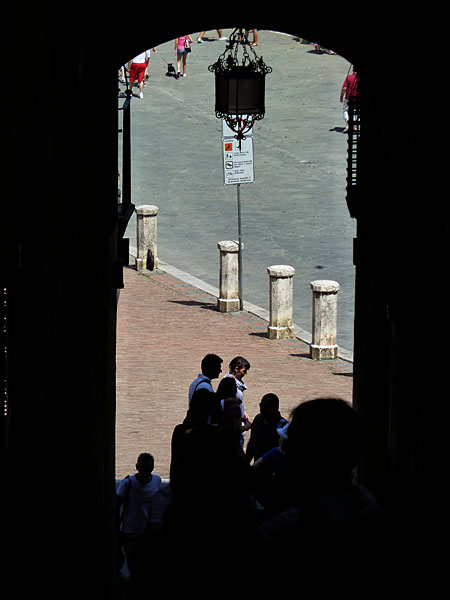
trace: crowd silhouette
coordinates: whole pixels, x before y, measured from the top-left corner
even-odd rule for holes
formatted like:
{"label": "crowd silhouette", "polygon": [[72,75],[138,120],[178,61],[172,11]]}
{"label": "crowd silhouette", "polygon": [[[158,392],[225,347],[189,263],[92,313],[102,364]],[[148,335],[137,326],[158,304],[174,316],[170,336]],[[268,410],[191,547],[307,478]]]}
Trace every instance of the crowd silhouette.
{"label": "crowd silhouette", "polygon": [[[205,590],[232,593],[246,585],[248,574],[252,573],[251,589],[260,593],[276,590],[279,574],[283,573],[295,578],[300,568],[303,583],[308,579],[323,583],[322,573],[334,573],[333,582],[342,573],[348,574],[349,563],[361,573],[373,568],[380,555],[383,539],[383,518],[376,499],[368,489],[358,483],[355,475],[364,441],[363,427],[359,416],[349,403],[339,398],[321,397],[300,403],[286,419],[280,415],[278,396],[270,393],[262,397],[254,428],[241,412],[235,378],[228,373],[213,392],[202,372],[198,377],[205,385],[191,392],[185,419],[174,428],[171,443],[170,479],[153,494],[148,505],[148,524],[135,541],[133,559],[129,569],[128,593],[130,598],[144,597],[152,591],[148,581],[155,577],[169,583],[172,591]],[[240,440],[245,430],[251,431],[246,452]],[[216,362],[215,377],[219,376],[222,359],[209,354]]]}

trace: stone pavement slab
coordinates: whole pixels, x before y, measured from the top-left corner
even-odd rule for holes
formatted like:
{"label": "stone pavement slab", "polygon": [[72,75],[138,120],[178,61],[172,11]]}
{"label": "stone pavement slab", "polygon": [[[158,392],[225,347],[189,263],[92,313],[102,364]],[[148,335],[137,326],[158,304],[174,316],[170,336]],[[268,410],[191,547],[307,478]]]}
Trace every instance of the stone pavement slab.
{"label": "stone pavement slab", "polygon": [[236,355],[244,355],[252,365],[245,379],[248,388],[245,394],[245,409],[252,418],[258,413],[259,400],[264,393],[275,392],[279,396],[282,414],[288,418],[291,410],[300,402],[322,395],[333,395],[351,401],[352,393],[352,362],[340,359],[324,362],[310,360],[308,344],[298,338],[287,340],[270,340],[267,336],[267,321],[249,311],[227,314],[217,312],[215,296],[162,270],[138,272],[132,266],[124,269],[124,289],[120,290],[118,307],[117,343],[116,477],[121,478],[134,471],[137,455],[146,450],[155,456],[155,472],[166,478],[169,474],[171,437],[173,429],[184,418],[187,408],[187,393],[189,384],[200,371],[200,362],[204,355],[211,352],[220,355],[224,360],[222,374],[226,372],[229,361]]}

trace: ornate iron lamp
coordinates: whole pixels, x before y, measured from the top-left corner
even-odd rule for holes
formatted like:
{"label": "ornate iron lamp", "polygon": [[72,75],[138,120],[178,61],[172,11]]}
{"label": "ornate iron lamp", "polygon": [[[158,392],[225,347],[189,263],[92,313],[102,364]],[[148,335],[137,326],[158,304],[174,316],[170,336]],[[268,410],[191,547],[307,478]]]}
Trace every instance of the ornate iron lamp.
{"label": "ornate iron lamp", "polygon": [[[223,118],[231,130],[236,134],[235,138],[240,142],[251,129],[256,121],[264,118],[265,110],[265,76],[272,71],[272,68],[266,65],[262,58],[258,58],[243,29],[235,29],[231,35],[225,51],[218,59],[216,63],[209,66],[209,70],[215,73],[215,91],[216,95],[215,110],[217,118]],[[252,52],[251,56],[248,49]]]}

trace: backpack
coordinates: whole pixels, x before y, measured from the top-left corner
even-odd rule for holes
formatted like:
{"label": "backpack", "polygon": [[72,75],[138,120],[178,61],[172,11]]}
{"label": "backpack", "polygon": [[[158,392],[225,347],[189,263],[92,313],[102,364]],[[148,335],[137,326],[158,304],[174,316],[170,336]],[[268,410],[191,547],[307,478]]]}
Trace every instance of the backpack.
{"label": "backpack", "polygon": [[131,490],[132,486],[131,482],[130,475],[127,475],[125,479],[129,480],[128,481],[127,489],[126,491],[126,495],[123,501],[120,513],[120,517],[119,519],[121,524],[124,518],[125,513],[129,500]]}
{"label": "backpack", "polygon": [[121,525],[124,517],[126,506],[129,500],[129,497],[132,485],[131,483],[130,474],[125,478],[129,480],[128,481],[126,495],[117,515],[117,538],[118,542],[116,546],[116,572],[119,573],[121,569],[125,562],[125,555],[124,555],[122,538]]}

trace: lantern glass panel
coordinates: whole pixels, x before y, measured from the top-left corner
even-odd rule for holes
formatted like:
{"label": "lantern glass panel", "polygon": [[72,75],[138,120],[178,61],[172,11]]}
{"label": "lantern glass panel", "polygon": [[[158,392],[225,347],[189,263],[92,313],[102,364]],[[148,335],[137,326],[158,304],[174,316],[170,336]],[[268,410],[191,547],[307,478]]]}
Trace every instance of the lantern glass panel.
{"label": "lantern glass panel", "polygon": [[216,74],[216,110],[224,114],[264,114],[265,110],[265,79],[264,75],[257,74],[235,77],[237,76]]}

